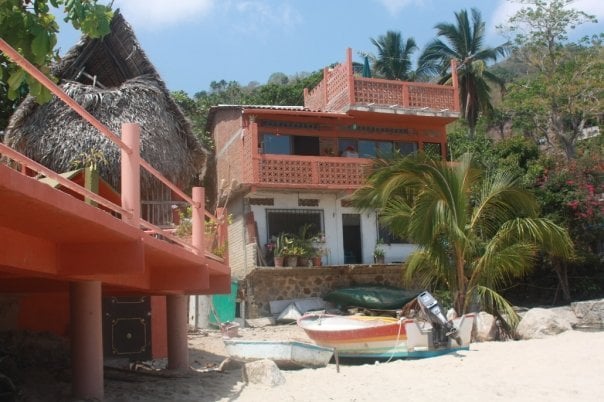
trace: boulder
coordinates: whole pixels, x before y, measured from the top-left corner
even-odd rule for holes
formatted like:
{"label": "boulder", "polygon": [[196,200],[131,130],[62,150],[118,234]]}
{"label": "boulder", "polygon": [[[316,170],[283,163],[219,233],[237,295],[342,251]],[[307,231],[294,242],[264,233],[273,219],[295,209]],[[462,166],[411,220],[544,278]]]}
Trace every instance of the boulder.
{"label": "boulder", "polygon": [[578,320],[577,325],[582,326],[604,326],[604,299],[598,299],[600,300],[595,300],[576,302],[571,303],[571,308]]}
{"label": "boulder", "polygon": [[260,384],[274,387],[285,383],[285,378],[273,360],[265,359],[244,364],[242,368],[243,380],[247,383]]}
{"label": "boulder", "polygon": [[540,308],[533,308],[526,313],[520,322],[516,330],[518,336],[522,339],[544,338],[551,335],[555,335],[565,331],[572,330],[572,327],[568,320],[567,320],[555,312],[548,309]]}
{"label": "boulder", "polygon": [[496,340],[497,335],[497,331],[496,318],[492,315],[486,312],[479,312],[476,316],[474,321],[473,336],[473,340],[477,342],[481,342],[492,341]]}

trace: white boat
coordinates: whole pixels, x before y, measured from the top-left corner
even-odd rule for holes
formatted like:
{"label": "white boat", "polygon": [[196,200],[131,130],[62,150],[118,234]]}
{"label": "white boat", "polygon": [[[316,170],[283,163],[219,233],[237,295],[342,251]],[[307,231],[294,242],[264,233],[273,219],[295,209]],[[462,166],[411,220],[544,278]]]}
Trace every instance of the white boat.
{"label": "white boat", "polygon": [[272,360],[281,368],[313,368],[324,367],[328,364],[332,357],[334,352],[333,348],[319,346],[313,344],[295,341],[269,341],[251,340],[223,339],[228,354],[233,358],[237,360],[246,362],[264,359],[268,359]]}
{"label": "white boat", "polygon": [[299,318],[298,324],[314,342],[321,346],[335,348],[340,358],[375,358],[380,359],[403,358],[418,358],[435,356],[460,350],[467,350],[470,345],[474,314],[468,314],[450,321],[446,320],[436,300],[427,291],[418,295],[418,301],[429,320],[421,320],[406,318],[350,316],[323,315],[309,314]]}

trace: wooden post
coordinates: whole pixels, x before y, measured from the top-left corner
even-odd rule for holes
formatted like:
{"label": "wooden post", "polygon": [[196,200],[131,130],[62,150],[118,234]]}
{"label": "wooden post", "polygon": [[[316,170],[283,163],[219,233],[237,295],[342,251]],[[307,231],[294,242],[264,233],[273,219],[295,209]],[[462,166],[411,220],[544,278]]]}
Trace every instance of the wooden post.
{"label": "wooden post", "polygon": [[141,214],[140,179],[140,126],[135,123],[124,123],[122,126],[122,140],[131,151],[121,149],[121,191],[122,207],[133,214],[129,217],[122,217],[123,220],[134,226],[138,226],[138,222],[140,218]]}
{"label": "wooden post", "polygon": [[72,392],[74,397],[78,399],[89,399],[102,400],[104,396],[103,369],[102,317],[101,299],[102,295],[100,281],[88,281],[86,282],[74,282],[70,283],[71,358],[72,372]]}

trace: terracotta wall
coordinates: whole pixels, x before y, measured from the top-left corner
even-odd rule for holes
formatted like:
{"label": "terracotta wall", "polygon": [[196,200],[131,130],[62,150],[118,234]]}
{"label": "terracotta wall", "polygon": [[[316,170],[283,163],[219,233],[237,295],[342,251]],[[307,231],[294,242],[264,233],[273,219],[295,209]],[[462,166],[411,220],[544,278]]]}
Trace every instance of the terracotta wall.
{"label": "terracotta wall", "polygon": [[269,302],[273,300],[282,300],[313,297],[323,297],[331,290],[344,287],[359,285],[383,285],[403,287],[402,282],[403,268],[399,265],[347,266],[337,266],[306,268],[285,268],[281,269],[269,268],[258,268],[252,271],[241,284],[243,293],[246,299],[246,318],[254,318],[270,316]]}

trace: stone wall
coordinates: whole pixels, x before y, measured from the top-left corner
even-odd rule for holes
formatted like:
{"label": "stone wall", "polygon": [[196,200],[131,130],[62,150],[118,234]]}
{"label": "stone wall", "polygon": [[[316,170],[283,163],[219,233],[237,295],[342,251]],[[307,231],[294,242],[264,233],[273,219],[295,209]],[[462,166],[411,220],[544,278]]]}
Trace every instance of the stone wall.
{"label": "stone wall", "polygon": [[361,266],[348,265],[344,266],[314,267],[310,268],[285,268],[281,269],[258,267],[251,272],[240,285],[242,293],[246,302],[246,318],[255,318],[271,316],[269,302],[275,300],[282,300],[313,297],[323,297],[333,289],[358,285],[382,285],[402,287],[403,266],[397,265],[383,265]]}

